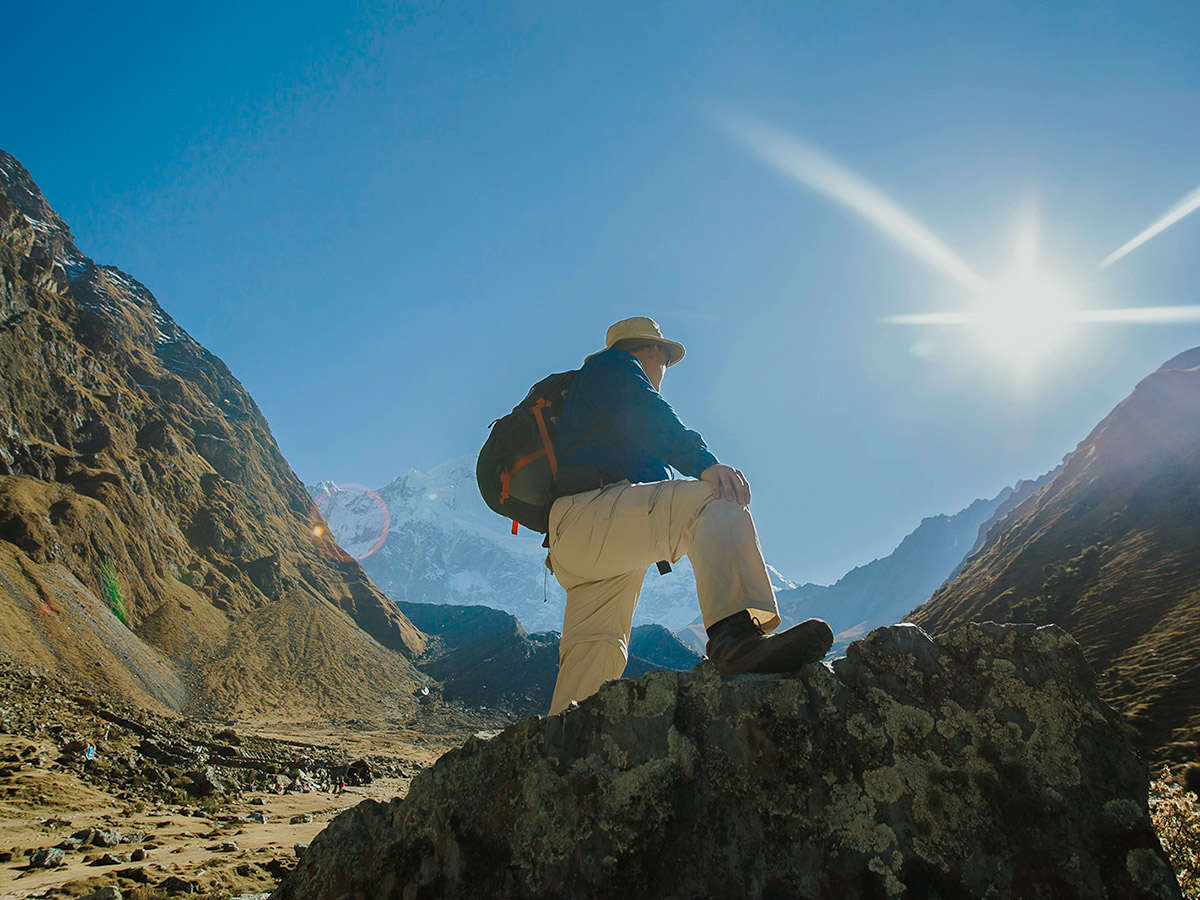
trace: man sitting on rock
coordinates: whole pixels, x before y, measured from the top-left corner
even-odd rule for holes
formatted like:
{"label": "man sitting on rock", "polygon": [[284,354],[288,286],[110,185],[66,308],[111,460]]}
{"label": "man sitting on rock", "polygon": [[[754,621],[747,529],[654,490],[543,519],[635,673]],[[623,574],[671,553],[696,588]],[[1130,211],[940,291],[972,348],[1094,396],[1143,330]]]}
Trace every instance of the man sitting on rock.
{"label": "man sitting on rock", "polygon": [[[604,682],[620,677],[626,665],[633,616],[647,569],[652,563],[689,556],[695,573],[699,604],[708,636],[706,651],[722,675],[792,672],[825,656],[833,641],[828,624],[815,618],[771,636],[781,621],[749,509],[750,488],[741,470],[719,463],[699,434],[686,428],[659,392],[667,368],[684,358],[684,345],[664,338],[655,320],[636,316],[616,323],[607,332],[606,349],[587,358],[566,397],[556,436],[559,470],[549,521],[549,564],[567,596],[560,652],[560,667],[550,711],[553,715],[596,692]],[[670,466],[689,478],[671,479]]]}

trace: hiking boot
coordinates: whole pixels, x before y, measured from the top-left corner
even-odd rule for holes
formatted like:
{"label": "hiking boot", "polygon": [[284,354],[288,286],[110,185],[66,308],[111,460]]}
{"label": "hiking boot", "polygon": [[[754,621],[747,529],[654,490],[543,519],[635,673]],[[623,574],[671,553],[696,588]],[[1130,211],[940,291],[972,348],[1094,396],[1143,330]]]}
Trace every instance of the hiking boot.
{"label": "hiking boot", "polygon": [[764,635],[748,612],[744,610],[714,624],[707,632],[709,639],[706,646],[706,654],[714,663],[722,676],[752,673],[761,674],[781,674],[793,672],[805,665],[821,660],[830,649],[833,639],[832,631],[827,623],[819,619],[810,619],[774,635]]}

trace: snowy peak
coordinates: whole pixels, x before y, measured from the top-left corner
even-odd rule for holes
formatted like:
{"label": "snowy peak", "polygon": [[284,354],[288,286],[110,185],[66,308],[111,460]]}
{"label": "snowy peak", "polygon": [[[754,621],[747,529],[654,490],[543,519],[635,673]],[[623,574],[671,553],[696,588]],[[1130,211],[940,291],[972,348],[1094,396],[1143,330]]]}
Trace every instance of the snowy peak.
{"label": "snowy peak", "polygon": [[[566,596],[546,569],[542,535],[522,529],[517,536],[511,534],[510,523],[488,508],[480,495],[475,476],[476,456],[471,454],[447,461],[426,472],[412,469],[372,494],[386,506],[390,519],[386,540],[368,553],[380,528],[359,518],[373,513],[371,503],[343,496],[344,490],[367,491],[346,485],[311,489],[318,504],[336,538],[348,552],[357,557],[376,584],[397,601],[484,605],[510,612],[530,632],[560,629]],[[634,624],[661,624],[672,630],[689,625],[699,613],[691,564],[684,559],[667,576],[659,576],[652,566],[646,578]],[[768,569],[776,590],[792,590],[796,585],[772,567]]]}

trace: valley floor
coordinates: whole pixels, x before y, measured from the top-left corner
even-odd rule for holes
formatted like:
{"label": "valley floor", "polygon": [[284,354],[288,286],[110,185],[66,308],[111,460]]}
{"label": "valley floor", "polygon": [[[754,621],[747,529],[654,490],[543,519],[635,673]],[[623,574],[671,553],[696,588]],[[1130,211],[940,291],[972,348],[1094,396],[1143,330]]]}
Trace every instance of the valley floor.
{"label": "valley floor", "polygon": [[[205,726],[98,704],[48,677],[17,666],[0,664],[0,825],[0,899],[85,897],[105,887],[116,887],[124,898],[155,898],[172,896],[265,897],[297,862],[298,854],[338,813],[367,798],[382,800],[405,795],[413,776],[474,733],[507,725],[450,705],[432,704],[410,721],[294,722],[281,721]],[[373,775],[358,785],[352,768],[348,785],[337,784],[347,765],[362,759]],[[170,756],[197,751],[206,762],[193,766]],[[241,765],[225,766],[231,743],[238,748]],[[95,747],[94,758],[87,760],[87,745]],[[205,785],[205,775],[212,777],[215,790]]]}

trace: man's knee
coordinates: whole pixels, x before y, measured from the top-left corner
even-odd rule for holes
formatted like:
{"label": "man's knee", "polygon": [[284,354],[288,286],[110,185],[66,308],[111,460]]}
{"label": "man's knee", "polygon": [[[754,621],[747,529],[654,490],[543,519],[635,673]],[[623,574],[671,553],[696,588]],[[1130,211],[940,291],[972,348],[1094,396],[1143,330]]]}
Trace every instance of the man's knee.
{"label": "man's knee", "polygon": [[699,510],[699,517],[701,521],[727,523],[732,528],[745,528],[754,531],[754,524],[747,505],[710,495]]}

